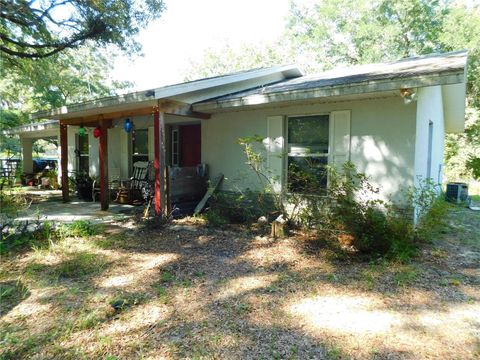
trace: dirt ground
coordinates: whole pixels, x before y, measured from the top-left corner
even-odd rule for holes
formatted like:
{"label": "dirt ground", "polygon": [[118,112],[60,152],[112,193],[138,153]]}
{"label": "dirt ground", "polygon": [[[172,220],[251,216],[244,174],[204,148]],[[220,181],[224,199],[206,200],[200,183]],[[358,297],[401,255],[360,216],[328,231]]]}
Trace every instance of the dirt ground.
{"label": "dirt ground", "polygon": [[277,240],[232,228],[212,229],[186,221],[179,221],[163,230],[146,229],[124,230],[125,224],[107,228],[105,234],[88,238],[69,238],[45,250],[38,249],[2,259],[0,279],[4,289],[14,286],[16,291],[1,306],[0,358],[5,359],[202,359],[472,359],[480,357],[480,213],[454,207],[449,216],[449,226],[438,239],[422,248],[420,256],[407,265],[383,261],[364,262],[336,256],[317,240],[301,234]]}

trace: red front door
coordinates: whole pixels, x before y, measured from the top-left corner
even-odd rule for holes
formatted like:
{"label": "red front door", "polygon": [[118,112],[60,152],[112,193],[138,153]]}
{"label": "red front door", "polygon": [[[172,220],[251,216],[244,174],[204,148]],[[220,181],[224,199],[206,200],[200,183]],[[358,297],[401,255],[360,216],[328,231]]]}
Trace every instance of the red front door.
{"label": "red front door", "polygon": [[200,123],[195,125],[184,125],[180,127],[180,148],[181,166],[186,167],[195,166],[201,163],[201,127]]}

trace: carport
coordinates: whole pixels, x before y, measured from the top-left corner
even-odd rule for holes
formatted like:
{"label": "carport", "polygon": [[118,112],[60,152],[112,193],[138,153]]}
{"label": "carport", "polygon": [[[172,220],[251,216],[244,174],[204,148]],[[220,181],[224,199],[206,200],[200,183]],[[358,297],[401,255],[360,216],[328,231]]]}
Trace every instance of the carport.
{"label": "carport", "polygon": [[[8,134],[12,136],[18,136],[21,144],[22,154],[23,174],[31,174],[34,172],[33,159],[33,145],[36,141],[41,139],[46,140],[54,140],[58,143],[57,159],[59,158],[60,152],[60,134],[58,121],[54,120],[50,120],[42,122],[28,124],[17,127],[8,131]],[[61,174],[60,167],[59,169],[58,173]],[[58,162],[58,166],[60,166],[60,162]]]}

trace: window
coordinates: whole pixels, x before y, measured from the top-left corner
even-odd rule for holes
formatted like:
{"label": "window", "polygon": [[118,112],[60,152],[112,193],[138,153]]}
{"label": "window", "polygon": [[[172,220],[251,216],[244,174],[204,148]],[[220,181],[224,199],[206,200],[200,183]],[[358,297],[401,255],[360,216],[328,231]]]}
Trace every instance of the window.
{"label": "window", "polygon": [[89,169],[89,138],[88,133],[82,136],[76,135],[77,141],[77,148],[76,152],[78,157],[77,167],[77,171],[80,173],[87,173],[88,175]]}
{"label": "window", "polygon": [[288,118],[288,155],[287,166],[288,170],[287,177],[288,191],[292,192],[313,193],[323,192],[327,186],[327,176],[326,165],[328,164],[329,146],[329,115],[318,115],[314,116],[308,116],[292,117]]}
{"label": "window", "polygon": [[135,129],[132,134],[132,165],[138,161],[148,161],[148,129]]}

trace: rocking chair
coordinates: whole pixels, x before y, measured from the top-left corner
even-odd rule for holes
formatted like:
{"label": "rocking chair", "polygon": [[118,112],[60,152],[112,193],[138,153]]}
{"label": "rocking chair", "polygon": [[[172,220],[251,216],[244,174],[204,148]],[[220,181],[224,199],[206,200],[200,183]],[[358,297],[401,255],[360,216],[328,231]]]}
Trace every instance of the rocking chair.
{"label": "rocking chair", "polygon": [[134,203],[137,201],[142,201],[142,190],[148,182],[149,171],[151,166],[151,162],[142,161],[138,161],[133,164],[133,173],[130,179],[121,181],[121,187],[124,192],[126,191],[128,195],[128,203]]}

